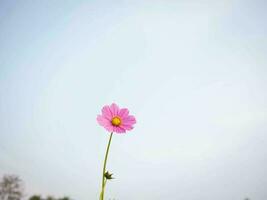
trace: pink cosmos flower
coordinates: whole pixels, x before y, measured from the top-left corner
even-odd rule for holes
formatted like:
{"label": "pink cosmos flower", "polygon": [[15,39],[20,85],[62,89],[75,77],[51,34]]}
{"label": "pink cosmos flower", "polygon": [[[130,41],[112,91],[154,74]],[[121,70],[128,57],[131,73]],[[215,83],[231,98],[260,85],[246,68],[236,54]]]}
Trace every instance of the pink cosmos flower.
{"label": "pink cosmos flower", "polygon": [[129,115],[129,111],[127,108],[123,108],[121,109],[114,103],[109,106],[107,105],[102,108],[102,115],[98,115],[97,118],[99,125],[103,126],[107,131],[112,132],[121,133],[125,133],[125,132],[133,129],[133,126],[136,122],[135,116]]}

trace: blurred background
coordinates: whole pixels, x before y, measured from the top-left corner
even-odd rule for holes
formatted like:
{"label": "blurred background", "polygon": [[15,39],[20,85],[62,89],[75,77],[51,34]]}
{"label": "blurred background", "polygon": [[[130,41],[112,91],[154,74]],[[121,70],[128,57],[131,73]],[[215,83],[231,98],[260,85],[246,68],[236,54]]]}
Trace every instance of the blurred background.
{"label": "blurred background", "polygon": [[108,183],[106,191],[106,199],[127,200],[226,200],[243,200],[247,198],[254,200],[267,200],[267,92],[267,25],[267,3],[263,0],[223,0],[219,1],[205,0],[126,1],[122,0],[106,1],[62,1],[30,1],[0,0],[0,177],[10,174],[18,175],[24,183],[24,199],[36,195],[61,197],[67,196],[77,200],[89,200],[98,199],[101,183],[101,173],[105,150],[109,135],[105,130],[96,123],[96,117],[101,111],[102,106],[115,102],[121,107],[127,107],[138,120],[134,130],[124,135],[114,135],[111,146],[107,169],[114,174],[115,179]]}

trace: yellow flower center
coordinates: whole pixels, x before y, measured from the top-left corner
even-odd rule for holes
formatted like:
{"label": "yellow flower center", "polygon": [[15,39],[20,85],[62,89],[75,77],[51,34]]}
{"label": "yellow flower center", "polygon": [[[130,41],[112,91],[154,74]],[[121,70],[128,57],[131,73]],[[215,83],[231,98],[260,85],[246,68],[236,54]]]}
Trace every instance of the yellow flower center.
{"label": "yellow flower center", "polygon": [[112,125],[117,126],[119,126],[121,123],[121,119],[118,117],[113,117],[112,122],[111,120]]}

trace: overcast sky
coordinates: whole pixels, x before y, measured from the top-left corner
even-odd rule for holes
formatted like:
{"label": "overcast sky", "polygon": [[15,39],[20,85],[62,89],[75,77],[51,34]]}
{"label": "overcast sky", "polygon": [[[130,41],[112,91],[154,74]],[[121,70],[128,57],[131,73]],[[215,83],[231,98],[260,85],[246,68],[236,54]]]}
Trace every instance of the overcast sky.
{"label": "overcast sky", "polygon": [[0,0],[0,177],[4,174],[17,174],[24,180],[27,195],[35,194],[60,196],[67,195],[76,200],[91,200],[98,199],[101,182],[101,173],[105,150],[109,135],[105,130],[96,123],[96,115],[100,113],[102,106],[114,102],[123,107],[128,107],[137,120],[134,130],[124,135],[114,135],[111,146],[107,169],[114,174],[115,179],[107,184],[106,199],[129,200],[241,200],[249,196],[253,200],[267,200],[267,194],[267,25],[267,2],[258,0],[208,0],[116,1],[18,1]]}

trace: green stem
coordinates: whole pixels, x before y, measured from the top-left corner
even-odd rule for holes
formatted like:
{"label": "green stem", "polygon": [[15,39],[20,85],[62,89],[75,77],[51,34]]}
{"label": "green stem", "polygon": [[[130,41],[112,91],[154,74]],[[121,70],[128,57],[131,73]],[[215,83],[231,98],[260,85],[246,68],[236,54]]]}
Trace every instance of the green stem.
{"label": "green stem", "polygon": [[100,196],[100,200],[104,200],[105,185],[106,183],[105,178],[106,166],[109,150],[110,146],[113,133],[113,131],[110,135],[110,136],[108,144],[106,151],[104,163],[102,175],[102,188]]}

